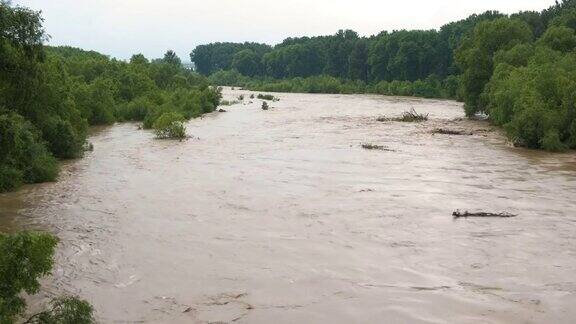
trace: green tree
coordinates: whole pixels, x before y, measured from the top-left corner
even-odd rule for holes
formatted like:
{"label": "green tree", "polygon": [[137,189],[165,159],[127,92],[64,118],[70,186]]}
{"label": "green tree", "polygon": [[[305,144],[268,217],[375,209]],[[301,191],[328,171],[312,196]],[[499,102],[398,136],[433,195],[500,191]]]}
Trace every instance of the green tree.
{"label": "green tree", "polygon": [[538,41],[539,43],[549,47],[555,50],[560,51],[566,53],[573,51],[576,47],[576,34],[574,30],[570,28],[561,26],[551,26]]}
{"label": "green tree", "polygon": [[0,234],[0,284],[0,318],[2,323],[14,323],[16,319],[24,313],[27,304],[19,294],[23,291],[29,294],[36,294],[40,287],[39,278],[48,274],[53,265],[53,256],[57,241],[53,236],[46,234],[28,232],[24,232],[10,236],[4,234]]}
{"label": "green tree", "polygon": [[163,61],[163,62],[169,64],[177,66],[181,66],[182,64],[181,60],[173,50],[169,50],[164,54]]}
{"label": "green tree", "polygon": [[196,71],[204,75],[209,75],[220,70],[231,70],[234,57],[238,52],[245,50],[250,50],[257,55],[259,63],[265,54],[271,51],[271,47],[265,44],[251,43],[214,43],[210,44],[197,46],[191,53],[190,57],[195,66]]}
{"label": "green tree", "polygon": [[[22,232],[16,234],[8,235],[0,233],[0,323],[5,324],[14,323],[25,314],[26,304],[20,293],[34,294],[38,293],[40,288],[39,278],[49,274],[53,266],[53,258],[58,239],[49,234],[33,232]],[[54,299],[50,309],[35,315],[26,322],[30,323],[57,324],[89,324],[94,323],[93,310],[89,303],[74,297],[60,297]]]}
{"label": "green tree", "polygon": [[236,53],[233,57],[232,63],[231,67],[246,76],[252,77],[261,73],[261,59],[255,52],[250,49],[246,49]]}
{"label": "green tree", "polygon": [[142,54],[136,54],[132,56],[130,60],[130,64],[141,65],[145,65],[149,63],[148,59]]}
{"label": "green tree", "polygon": [[457,62],[463,72],[461,82],[465,105],[466,115],[471,116],[485,108],[483,102],[481,102],[481,95],[484,90],[484,86],[488,83],[492,75],[493,69],[493,56],[497,51],[509,49],[519,44],[531,42],[532,38],[532,32],[526,23],[520,20],[505,18],[500,18],[495,20],[483,22],[477,25],[471,37],[463,42],[462,46],[457,50],[456,56]]}
{"label": "green tree", "polygon": [[355,79],[360,80],[367,82],[368,80],[368,45],[366,40],[358,40],[355,45],[349,56],[349,70],[348,74],[351,79]]}

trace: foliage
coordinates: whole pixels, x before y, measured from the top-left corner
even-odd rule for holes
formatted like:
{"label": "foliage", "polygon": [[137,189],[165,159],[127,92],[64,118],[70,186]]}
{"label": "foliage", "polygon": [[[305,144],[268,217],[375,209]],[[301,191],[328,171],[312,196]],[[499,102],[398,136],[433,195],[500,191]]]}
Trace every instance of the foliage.
{"label": "foliage", "polygon": [[51,301],[51,308],[48,310],[35,315],[32,318],[28,319],[26,323],[37,324],[90,324],[95,323],[93,316],[93,307],[87,302],[76,297],[66,296],[55,298]]}
{"label": "foliage", "polygon": [[[388,95],[417,96],[432,98],[460,98],[459,83],[461,79],[458,66],[454,63],[454,52],[470,34],[478,24],[506,16],[497,12],[489,11],[479,15],[472,15],[466,19],[445,25],[439,30],[423,30],[383,32],[373,37],[361,37],[353,30],[340,30],[335,35],[312,37],[288,38],[272,48],[260,45],[264,49],[257,53],[261,60],[260,73],[244,72],[253,70],[254,61],[250,60],[238,60],[232,65],[232,57],[250,45],[252,51],[257,44],[216,43],[198,46],[193,52],[191,57],[200,73],[211,74],[210,80],[213,84],[245,87],[253,90],[283,92],[328,93],[375,93]],[[527,13],[521,15],[522,19],[540,21],[538,16]],[[247,52],[237,56],[241,57],[249,57]],[[213,54],[207,59],[209,53]]]}
{"label": "foliage", "polygon": [[[197,71],[205,75],[211,75],[220,71],[234,70],[243,76],[282,79],[305,78],[322,75],[367,83],[377,83],[381,81],[411,81],[422,80],[434,74],[443,79],[458,72],[454,64],[453,53],[468,33],[480,22],[504,16],[496,12],[487,12],[480,15],[473,15],[466,19],[443,26],[439,31],[433,30],[400,30],[389,33],[385,31],[373,37],[361,37],[353,30],[340,30],[336,33],[328,36],[288,38],[273,48],[265,44],[247,43],[213,43],[196,47],[190,55]],[[241,76],[234,76],[236,82],[231,82],[231,74],[226,75],[219,72],[217,85],[241,85]],[[225,75],[227,83],[222,82]]]}
{"label": "foliage", "polygon": [[116,118],[120,121],[144,121],[147,116],[148,116],[158,109],[158,103],[148,97],[142,96],[144,97],[139,97],[129,102],[121,104],[117,109],[116,114]]}
{"label": "foliage", "polygon": [[165,112],[154,122],[153,127],[157,138],[164,139],[184,139],[186,136],[186,129],[184,124],[185,118],[180,114],[172,112]]}
{"label": "foliage", "polygon": [[483,22],[476,27],[472,36],[465,41],[456,53],[456,60],[463,72],[461,80],[461,85],[464,95],[465,109],[467,116],[473,116],[476,112],[484,110],[484,104],[481,100],[480,95],[482,94],[484,87],[490,80],[493,70],[493,58],[495,53],[500,50],[508,50],[516,45],[530,42],[532,38],[532,33],[528,25],[524,22],[518,19],[500,18],[495,20]]}
{"label": "foliage", "polygon": [[565,54],[544,46],[537,46],[528,63],[524,66],[512,66],[506,63],[500,63],[496,68],[494,75],[484,92],[487,103],[487,109],[494,123],[505,127],[511,139],[518,144],[532,148],[541,148],[554,151],[563,150],[569,148],[576,148],[576,77],[576,53]]}
{"label": "foliage", "polygon": [[241,73],[236,70],[232,69],[227,71],[221,70],[218,71],[209,76],[209,80],[212,84],[220,86],[243,86],[249,82],[250,78],[241,74]]}
{"label": "foliage", "polygon": [[58,170],[58,166],[55,158],[48,151],[40,135],[31,123],[27,121],[21,116],[15,113],[0,113],[0,149],[0,192],[9,191],[15,189],[23,183],[35,183],[55,180]]}
{"label": "foliage", "polygon": [[262,65],[261,67],[261,58],[253,50],[249,49],[245,49],[234,54],[231,67],[236,70],[237,70],[243,75],[251,77],[261,74]]}
{"label": "foliage", "polygon": [[48,274],[53,265],[53,256],[57,241],[53,236],[46,234],[27,232],[11,235],[0,234],[0,284],[0,323],[12,323],[25,312],[26,304],[20,293],[23,291],[29,294],[34,294],[39,291],[40,285],[38,281],[40,277]]}
{"label": "foliage", "polygon": [[415,82],[405,81],[381,81],[373,85],[367,84],[359,80],[355,81],[345,80],[328,76],[315,76],[307,78],[299,78],[280,80],[275,80],[271,79],[261,80],[254,79],[243,84],[247,89],[255,91],[285,92],[306,93],[327,93],[336,94],[371,93],[396,96],[416,96],[430,98],[456,98],[458,85],[458,77],[454,76],[450,77],[443,81],[434,75],[432,75],[424,80],[416,80]]}
{"label": "foliage", "polygon": [[537,42],[541,44],[550,48],[561,52],[566,53],[573,51],[576,47],[576,35],[573,29],[567,27],[561,26],[551,26]]}
{"label": "foliage", "polygon": [[180,67],[182,64],[181,60],[173,50],[168,50],[165,54],[162,60],[163,60],[164,63],[177,66]]}
{"label": "foliage", "polygon": [[[196,47],[190,55],[191,61],[194,62],[196,70],[205,75],[209,75],[220,70],[229,70],[233,68],[233,64],[248,73],[252,74],[253,72],[262,71],[261,61],[264,54],[268,53],[272,49],[269,45],[253,43],[215,43]],[[243,52],[242,55],[237,53]]]}
{"label": "foliage", "polygon": [[[471,114],[481,110],[488,113],[492,122],[505,128],[511,140],[517,145],[552,151],[560,151],[576,148],[576,31],[571,27],[576,27],[572,22],[576,22],[575,1],[564,1],[543,12],[541,16],[546,28],[534,35],[541,36],[534,40],[529,36],[531,32],[525,22],[512,19],[501,19],[479,26],[471,37],[469,43],[464,44],[459,51],[458,56],[464,69],[462,91],[466,103],[467,113]],[[471,78],[475,75],[483,78]]]}
{"label": "foliage", "polygon": [[[21,293],[34,294],[38,293],[40,286],[39,279],[49,273],[53,265],[53,257],[57,241],[55,237],[49,234],[33,232],[23,232],[10,235],[0,233],[0,282],[0,324],[14,324],[24,313],[26,309],[25,300],[21,297]],[[90,324],[94,322],[92,315],[93,309],[88,303],[75,297],[60,297],[54,299],[50,309],[36,315],[29,319],[27,323],[59,324],[72,323]]]}

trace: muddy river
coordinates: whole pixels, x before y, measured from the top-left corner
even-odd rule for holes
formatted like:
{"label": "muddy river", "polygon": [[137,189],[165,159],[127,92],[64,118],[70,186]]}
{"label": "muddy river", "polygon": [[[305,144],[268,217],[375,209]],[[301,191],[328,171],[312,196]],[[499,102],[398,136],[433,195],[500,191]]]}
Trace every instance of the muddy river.
{"label": "muddy river", "polygon": [[[151,132],[138,130],[136,124],[123,124],[96,130],[90,140],[96,148],[83,159],[65,163],[58,183],[28,186],[16,193],[0,195],[0,230],[39,229],[50,231],[62,238],[53,275],[45,280],[42,296],[65,293],[76,294],[90,301],[96,308],[98,321],[106,323],[575,323],[576,318],[576,153],[552,154],[510,147],[496,130],[480,122],[458,121],[464,115],[459,102],[349,95],[279,94],[271,109],[263,112],[260,99],[222,108],[229,112],[209,114],[188,124],[188,133],[195,138],[182,142],[155,140]],[[515,213],[517,218],[453,219],[451,214],[455,209]],[[411,108],[431,116],[426,123],[377,122],[377,116],[397,116]],[[474,135],[457,136],[430,134],[435,127],[473,128]],[[364,150],[361,143],[383,145],[388,150]],[[226,89],[225,96],[229,100],[246,91]]]}

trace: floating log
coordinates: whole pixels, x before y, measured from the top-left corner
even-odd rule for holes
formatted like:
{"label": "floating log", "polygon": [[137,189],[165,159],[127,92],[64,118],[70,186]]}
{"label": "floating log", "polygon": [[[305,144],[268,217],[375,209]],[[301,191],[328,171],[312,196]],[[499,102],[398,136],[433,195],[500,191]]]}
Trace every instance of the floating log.
{"label": "floating log", "polygon": [[459,209],[452,214],[454,218],[459,218],[480,217],[487,217],[506,218],[510,218],[518,216],[518,215],[505,212],[501,213],[478,212],[468,212],[470,211],[461,212]]}
{"label": "floating log", "polygon": [[432,131],[433,134],[453,135],[473,135],[473,133],[472,132],[468,132],[461,130],[446,129],[442,128],[437,128]]}
{"label": "floating log", "polygon": [[389,148],[385,146],[372,144],[368,143],[363,143],[365,144],[361,144],[361,146],[363,149],[370,150],[377,150],[384,151],[395,152],[394,150]]}

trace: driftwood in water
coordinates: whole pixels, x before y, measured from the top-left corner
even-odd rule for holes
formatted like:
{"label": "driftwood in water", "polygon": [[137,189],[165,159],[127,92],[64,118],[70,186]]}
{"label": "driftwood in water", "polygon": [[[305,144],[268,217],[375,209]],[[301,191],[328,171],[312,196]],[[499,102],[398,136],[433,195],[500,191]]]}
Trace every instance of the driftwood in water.
{"label": "driftwood in water", "polygon": [[515,217],[518,215],[504,212],[503,213],[499,213],[477,212],[467,212],[469,211],[461,212],[459,209],[452,214],[454,218],[459,218],[480,217],[489,217],[508,218]]}
{"label": "driftwood in water", "polygon": [[389,148],[385,146],[372,144],[368,143],[363,143],[365,144],[361,144],[361,146],[363,149],[370,150],[376,150],[385,151],[394,152],[394,150]]}
{"label": "driftwood in water", "polygon": [[386,117],[379,117],[376,121],[383,122],[393,121],[400,122],[420,122],[427,121],[428,119],[429,114],[420,114],[416,112],[414,108],[410,108],[412,109],[410,111],[406,111],[399,117],[390,118]]}
{"label": "driftwood in water", "polygon": [[433,134],[453,135],[473,135],[473,133],[464,131],[462,130],[455,130],[451,129],[437,128],[432,131]]}

